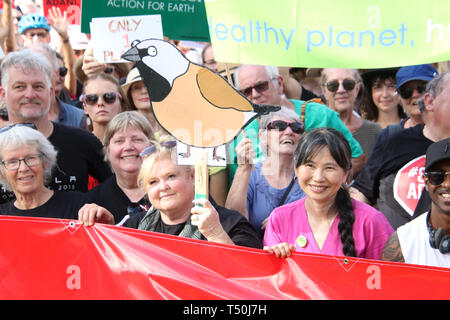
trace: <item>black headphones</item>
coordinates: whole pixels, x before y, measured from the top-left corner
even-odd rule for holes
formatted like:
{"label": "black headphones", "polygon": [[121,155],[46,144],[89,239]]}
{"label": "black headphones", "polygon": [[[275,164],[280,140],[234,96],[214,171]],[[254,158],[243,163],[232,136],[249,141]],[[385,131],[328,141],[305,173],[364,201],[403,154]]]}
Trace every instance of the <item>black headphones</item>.
{"label": "black headphones", "polygon": [[444,229],[443,228],[439,228],[438,230],[433,229],[430,222],[430,211],[427,216],[427,228],[430,235],[429,240],[430,246],[435,249],[439,249],[439,250],[442,254],[446,254],[450,252],[450,235],[446,235],[446,233]]}

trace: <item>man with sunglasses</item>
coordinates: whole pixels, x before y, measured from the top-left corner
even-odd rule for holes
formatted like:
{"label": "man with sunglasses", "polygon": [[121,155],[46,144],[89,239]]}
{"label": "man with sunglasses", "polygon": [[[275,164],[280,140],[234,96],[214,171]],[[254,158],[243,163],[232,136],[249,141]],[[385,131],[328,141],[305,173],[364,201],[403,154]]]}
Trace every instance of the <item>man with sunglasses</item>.
{"label": "man with sunglasses", "polygon": [[425,186],[432,201],[430,210],[422,214],[412,221],[402,226],[395,232],[391,236],[384,247],[382,259],[390,261],[450,268],[450,138],[448,138],[434,143],[429,146],[426,153],[426,158],[425,171],[423,175]]}
{"label": "man with sunglasses", "polygon": [[[423,116],[424,124],[419,124],[413,127],[401,130],[388,136],[383,143],[377,143],[372,154],[360,175],[355,180],[351,189],[352,196],[356,199],[374,205],[384,214],[395,229],[417,217],[413,210],[406,205],[407,201],[416,201],[416,206],[421,208],[421,213],[429,207],[426,201],[420,202],[419,198],[421,194],[425,198],[426,191],[416,190],[424,184],[419,179],[424,167],[422,161],[428,147],[434,142],[450,137],[450,122],[448,118],[450,111],[450,72],[438,76],[429,82],[422,97],[418,102],[419,109]],[[416,186],[415,193],[408,192],[407,199],[402,196],[402,188],[411,188],[412,184]]]}
{"label": "man with sunglasses", "polygon": [[[365,156],[360,145],[353,137],[336,112],[319,103],[310,102],[305,104],[303,100],[286,99],[283,93],[283,79],[280,75],[277,67],[273,66],[253,65],[242,65],[235,71],[235,79],[236,87],[245,96],[254,103],[258,103],[285,106],[294,111],[299,115],[305,128],[305,132],[318,127],[332,127],[344,134],[350,144],[352,151],[352,166],[361,168],[365,160]],[[246,137],[251,140],[254,147],[256,156],[255,163],[260,162],[262,158],[258,136],[259,125],[256,119],[245,128]],[[242,139],[242,133],[233,143],[230,143],[229,151],[231,155],[229,168],[230,178],[230,185],[234,177],[234,174],[237,168],[237,159],[235,148]]]}
{"label": "man with sunglasses", "polygon": [[[355,103],[361,88],[361,79],[357,69],[343,69],[335,68],[333,69],[323,69],[321,76],[321,80],[322,92],[325,99],[325,103],[332,109],[338,113],[341,119],[361,146],[367,158],[369,158],[372,152],[378,134],[381,129],[380,125],[371,121],[361,118],[355,111]],[[356,176],[355,171],[353,176]]]}
{"label": "man with sunglasses", "polygon": [[[49,187],[56,191],[75,191],[87,192],[88,176],[92,176],[101,182],[107,179],[112,173],[108,165],[104,160],[102,144],[95,136],[85,130],[70,127],[49,121],[48,114],[54,92],[51,80],[53,69],[48,60],[41,54],[28,49],[24,49],[9,53],[3,60],[1,65],[2,85],[0,89],[0,96],[7,106],[10,124],[21,123],[33,123],[37,128],[58,150],[57,165],[52,174],[52,178]],[[0,203],[8,202],[15,196],[1,188],[0,193]]]}
{"label": "man with sunglasses", "polygon": [[424,123],[422,116],[422,112],[419,110],[418,101],[422,96],[426,88],[427,83],[437,76],[437,71],[432,65],[428,64],[421,64],[423,65],[406,66],[399,69],[396,74],[396,90],[400,97],[401,103],[405,111],[408,115],[408,118],[402,121],[398,126],[405,128],[413,127],[418,124]]}

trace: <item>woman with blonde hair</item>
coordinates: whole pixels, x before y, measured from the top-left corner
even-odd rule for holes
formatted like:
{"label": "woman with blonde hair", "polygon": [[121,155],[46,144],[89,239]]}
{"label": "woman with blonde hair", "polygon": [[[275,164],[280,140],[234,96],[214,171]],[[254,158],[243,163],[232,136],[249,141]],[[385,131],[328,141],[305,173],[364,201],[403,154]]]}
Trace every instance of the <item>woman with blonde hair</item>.
{"label": "woman with blonde hair", "polygon": [[150,231],[163,233],[227,244],[232,244],[257,248],[261,248],[261,241],[258,235],[246,219],[238,213],[219,206],[212,200],[203,199],[195,200],[194,184],[195,180],[195,169],[191,166],[182,166],[177,164],[176,143],[171,136],[163,136],[159,141],[155,141],[152,145],[141,152],[143,161],[138,178],[138,185],[145,191],[152,206],[147,212],[135,215],[126,222],[124,226]]}

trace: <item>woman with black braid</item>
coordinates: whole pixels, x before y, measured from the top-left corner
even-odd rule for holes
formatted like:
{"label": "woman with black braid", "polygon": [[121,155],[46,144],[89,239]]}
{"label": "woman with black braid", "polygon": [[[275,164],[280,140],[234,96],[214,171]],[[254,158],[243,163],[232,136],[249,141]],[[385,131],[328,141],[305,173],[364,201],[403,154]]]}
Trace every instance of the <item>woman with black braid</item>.
{"label": "woman with black braid", "polygon": [[331,128],[317,128],[303,136],[295,153],[296,173],[300,185],[306,194],[305,198],[274,209],[270,216],[264,238],[264,249],[282,258],[290,256],[292,251],[316,253],[344,256],[360,257],[370,259],[380,259],[383,247],[393,230],[383,214],[367,204],[354,200],[350,198],[347,186],[351,172],[351,150],[344,136],[339,132]]}

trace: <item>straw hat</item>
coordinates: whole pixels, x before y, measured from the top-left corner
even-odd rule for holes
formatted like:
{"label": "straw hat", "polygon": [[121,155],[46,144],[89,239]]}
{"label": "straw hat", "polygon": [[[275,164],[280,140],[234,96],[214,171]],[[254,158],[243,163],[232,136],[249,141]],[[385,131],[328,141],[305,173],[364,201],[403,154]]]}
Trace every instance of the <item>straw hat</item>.
{"label": "straw hat", "polygon": [[124,94],[128,99],[128,94],[132,84],[142,80],[142,79],[137,68],[132,68],[134,69],[131,69],[126,78],[126,79],[125,83],[121,86],[124,92]]}

